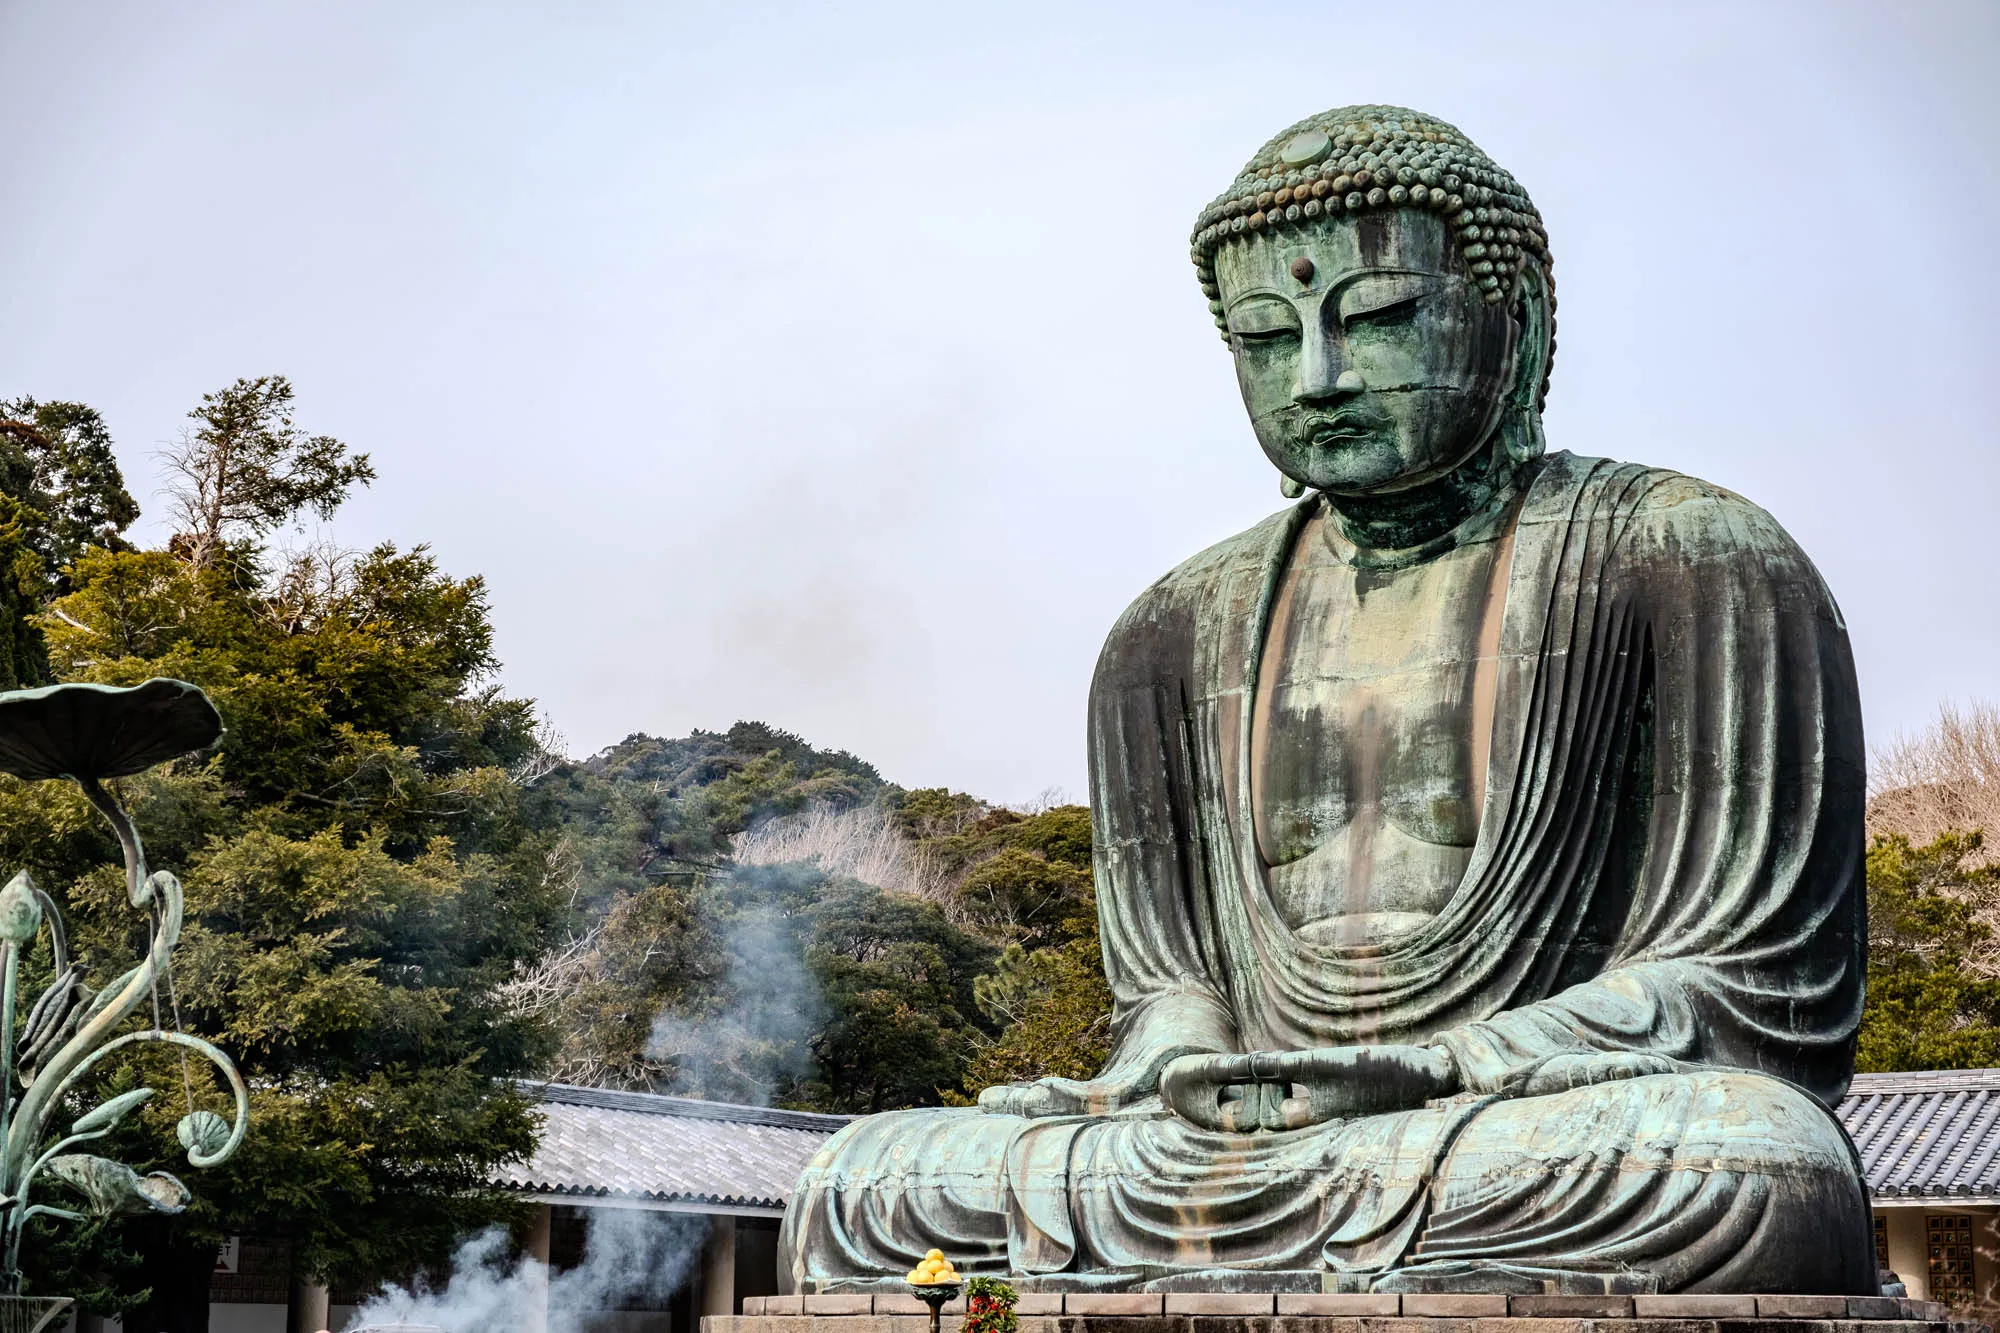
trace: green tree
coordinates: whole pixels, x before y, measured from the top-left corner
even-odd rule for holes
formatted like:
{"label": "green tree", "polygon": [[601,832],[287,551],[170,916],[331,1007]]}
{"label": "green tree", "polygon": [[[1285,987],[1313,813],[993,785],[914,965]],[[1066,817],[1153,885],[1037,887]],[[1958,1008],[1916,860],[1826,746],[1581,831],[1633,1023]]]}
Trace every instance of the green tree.
{"label": "green tree", "polygon": [[820,990],[826,1016],[810,1042],[815,1068],[799,1099],[821,1110],[860,1113],[939,1103],[942,1091],[960,1081],[969,1047],[978,1032],[975,983],[992,965],[994,949],[976,936],[951,925],[937,905],[858,884],[834,885],[807,913],[812,929],[806,958]]}
{"label": "green tree", "polygon": [[1992,940],[1992,930],[1978,918],[2000,905],[2000,865],[1979,865],[1983,838],[1978,832],[1948,832],[1918,847],[1899,834],[1874,838],[1866,860],[1869,921],[1867,996],[1857,1050],[1856,1069],[1870,1072],[1991,1067],[2000,1063],[2000,981],[1974,964]]}
{"label": "green tree", "polygon": [[[521,777],[537,750],[531,705],[498,693],[485,585],[445,574],[425,548],[270,557],[255,540],[308,506],[330,513],[348,483],[373,474],[322,437],[306,437],[290,422],[290,387],[276,377],[238,384],[203,403],[204,447],[229,453],[207,529],[182,532],[167,552],[86,547],[40,621],[58,677],[123,684],[170,674],[204,686],[228,728],[216,751],[123,784],[156,862],[183,875],[190,910],[172,992],[185,1022],[231,1052],[253,1086],[253,1131],[235,1160],[195,1181],[196,1205],[168,1226],[128,1224],[104,1244],[145,1254],[141,1272],[81,1271],[48,1246],[39,1287],[93,1283],[128,1300],[150,1286],[151,1297],[127,1316],[128,1331],[201,1327],[209,1254],[221,1235],[247,1233],[290,1239],[302,1277],[366,1282],[441,1260],[465,1230],[517,1215],[517,1206],[485,1185],[492,1167],[532,1148],[537,1117],[508,1079],[540,1069],[554,1049],[547,1020],[515,1002],[508,986],[546,950],[568,908],[551,858],[559,837]],[[135,942],[106,837],[66,791],[0,780],[0,860],[29,867],[63,902],[94,985],[128,964]],[[178,1098],[160,1097],[135,1124],[128,1160],[168,1168]],[[179,1090],[178,1072],[134,1061],[105,1075]]]}
{"label": "green tree", "polygon": [[64,571],[89,548],[128,549],[124,533],[139,515],[139,507],[125,487],[108,428],[98,412],[82,403],[23,398],[0,402],[0,434],[8,446],[0,452],[0,488],[36,513],[30,546],[41,559],[49,593],[65,591]]}
{"label": "green tree", "polygon": [[975,1042],[956,1102],[968,1102],[984,1088],[1006,1082],[1047,1077],[1088,1078],[1100,1071],[1109,1052],[1112,998],[1104,975],[1091,873],[1091,829],[1088,809],[1074,805],[1055,807],[1027,817],[1002,812],[985,818],[974,838],[969,865],[953,894],[967,921],[1006,945],[992,971],[975,982],[975,999],[981,1013],[999,1030],[996,1038]]}
{"label": "green tree", "polygon": [[67,568],[91,546],[122,548],[124,531],[137,516],[138,508],[125,488],[102,416],[81,403],[0,400],[0,689],[39,685],[49,678],[43,639],[32,619],[50,597],[67,589]]}
{"label": "green tree", "polygon": [[308,509],[328,520],[354,485],[370,483],[376,475],[368,454],[349,454],[347,446],[331,436],[307,434],[294,420],[295,389],[282,374],[239,379],[223,390],[208,394],[188,415],[195,422],[166,453],[180,554],[194,570],[205,568],[230,544],[252,546]]}

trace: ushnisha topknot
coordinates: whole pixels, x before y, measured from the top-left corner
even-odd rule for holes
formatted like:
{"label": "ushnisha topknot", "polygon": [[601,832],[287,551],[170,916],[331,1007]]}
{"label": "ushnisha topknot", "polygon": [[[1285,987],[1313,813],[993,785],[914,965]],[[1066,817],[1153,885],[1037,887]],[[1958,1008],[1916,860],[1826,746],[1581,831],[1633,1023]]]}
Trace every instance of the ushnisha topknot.
{"label": "ushnisha topknot", "polygon": [[1445,217],[1487,303],[1496,304],[1514,297],[1525,265],[1536,263],[1553,313],[1553,287],[1546,233],[1541,218],[1523,188],[1452,125],[1409,109],[1387,106],[1349,106],[1326,111],[1295,124],[1271,139],[1249,162],[1232,185],[1199,215],[1191,240],[1193,261],[1217,324],[1228,337],[1213,264],[1217,250],[1229,241],[1263,232],[1306,227],[1318,219],[1400,207],[1427,209]]}

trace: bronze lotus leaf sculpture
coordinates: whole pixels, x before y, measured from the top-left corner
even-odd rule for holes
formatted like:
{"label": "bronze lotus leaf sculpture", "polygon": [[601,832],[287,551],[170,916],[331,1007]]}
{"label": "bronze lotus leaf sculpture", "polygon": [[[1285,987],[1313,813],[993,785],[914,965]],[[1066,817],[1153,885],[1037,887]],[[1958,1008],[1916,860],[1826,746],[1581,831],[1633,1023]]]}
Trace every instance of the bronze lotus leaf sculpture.
{"label": "bronze lotus leaf sculpture", "polygon": [[[234,1096],[233,1118],[193,1106],[192,1090],[176,1133],[191,1165],[209,1167],[232,1156],[248,1128],[248,1094],[242,1078],[226,1055],[202,1039],[158,1026],[158,989],[181,930],[184,906],[181,885],[172,873],[148,870],[137,828],[103,783],[213,745],[223,731],[218,712],[199,688],[178,680],[152,679],[132,688],[75,683],[0,694],[0,770],[29,781],[71,779],[112,826],[123,850],[129,903],[149,915],[152,942],[145,958],[101,991],[93,991],[73,964],[57,904],[23,870],[0,891],[0,1158],[0,1292],[18,1292],[20,1243],[27,1222],[39,1214],[68,1219],[182,1211],[191,1197],[182,1182],[167,1173],[140,1174],[120,1163],[70,1149],[105,1136],[156,1094],[149,1087],[130,1090],[84,1112],[51,1144],[49,1131],[88,1072],[109,1054],[139,1044],[172,1045],[205,1057],[222,1073]],[[50,936],[51,980],[18,1025],[20,960],[45,928]],[[29,1201],[31,1192],[45,1174],[82,1196],[82,1211]],[[154,1000],[154,1027],[120,1031],[149,996]]]}
{"label": "bronze lotus leaf sculpture", "polygon": [[181,681],[156,677],[132,688],[73,683],[0,694],[0,770],[30,781],[60,778],[94,781],[134,775],[173,758],[208,747],[221,735],[222,723],[213,705],[198,687]]}

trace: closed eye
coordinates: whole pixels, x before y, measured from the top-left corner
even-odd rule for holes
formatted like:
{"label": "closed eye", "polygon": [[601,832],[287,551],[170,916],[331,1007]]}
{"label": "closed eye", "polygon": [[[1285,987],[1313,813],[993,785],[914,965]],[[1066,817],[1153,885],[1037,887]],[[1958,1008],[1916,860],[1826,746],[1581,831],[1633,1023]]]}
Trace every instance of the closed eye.
{"label": "closed eye", "polygon": [[1343,289],[1338,298],[1338,314],[1344,328],[1358,321],[1373,325],[1385,325],[1403,322],[1413,315],[1420,300],[1438,287],[1437,280],[1427,275],[1410,273],[1366,275]]}
{"label": "closed eye", "polygon": [[1358,323],[1378,327],[1407,322],[1415,314],[1420,298],[1420,294],[1389,304],[1343,314],[1343,327],[1350,327]]}
{"label": "closed eye", "polygon": [[1232,336],[1251,343],[1268,343],[1301,336],[1302,329],[1297,311],[1289,302],[1270,297],[1247,299],[1230,308],[1227,319],[1228,331]]}

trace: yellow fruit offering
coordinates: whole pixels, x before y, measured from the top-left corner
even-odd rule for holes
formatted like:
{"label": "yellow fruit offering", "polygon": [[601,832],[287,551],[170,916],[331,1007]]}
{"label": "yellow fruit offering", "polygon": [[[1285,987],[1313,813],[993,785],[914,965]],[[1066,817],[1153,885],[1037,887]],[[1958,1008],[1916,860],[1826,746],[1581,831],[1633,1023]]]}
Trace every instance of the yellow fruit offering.
{"label": "yellow fruit offering", "polygon": [[933,1249],[908,1274],[906,1280],[912,1285],[928,1285],[956,1283],[962,1280],[951,1263],[939,1250]]}

